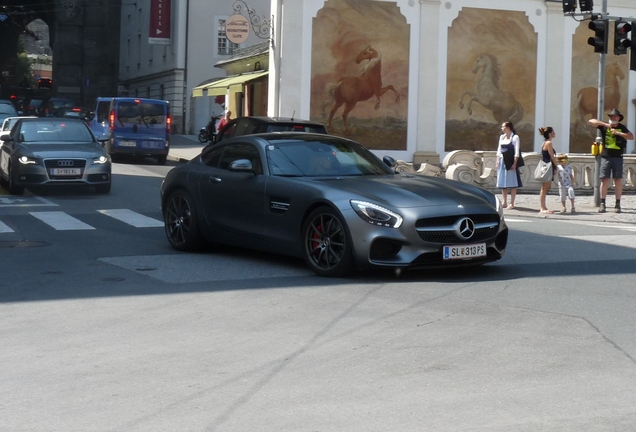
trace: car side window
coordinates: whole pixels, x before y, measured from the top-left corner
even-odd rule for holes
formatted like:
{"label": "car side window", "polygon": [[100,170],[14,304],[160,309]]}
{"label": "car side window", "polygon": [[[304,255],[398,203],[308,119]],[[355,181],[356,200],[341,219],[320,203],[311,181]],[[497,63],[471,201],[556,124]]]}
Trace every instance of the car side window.
{"label": "car side window", "polygon": [[223,140],[231,138],[234,134],[236,129],[237,124],[236,120],[232,120],[223,128],[223,132],[218,135],[217,138],[217,142]]}
{"label": "car side window", "polygon": [[218,167],[221,156],[223,152],[224,148],[223,146],[211,146],[202,152],[201,158],[204,164],[211,167]]}
{"label": "car side window", "polygon": [[236,128],[234,134],[234,136],[240,136],[244,135],[251,134],[253,129],[253,124],[254,122],[248,118],[244,118],[244,119],[237,120]]}
{"label": "car side window", "polygon": [[252,167],[256,174],[261,174],[263,173],[260,155],[257,149],[253,145],[245,143],[237,143],[226,146],[220,161],[219,168],[228,170],[231,163],[237,160],[246,159],[252,163]]}

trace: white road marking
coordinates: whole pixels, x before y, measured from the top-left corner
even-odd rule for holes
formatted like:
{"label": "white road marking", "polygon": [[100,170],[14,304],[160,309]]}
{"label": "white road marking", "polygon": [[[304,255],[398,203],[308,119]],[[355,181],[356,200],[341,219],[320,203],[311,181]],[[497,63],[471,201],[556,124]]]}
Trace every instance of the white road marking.
{"label": "white road marking", "polygon": [[14,230],[9,227],[5,224],[0,221],[0,233],[7,233],[14,232]]}
{"label": "white road marking", "polygon": [[61,211],[54,211],[50,212],[30,212],[31,215],[49,225],[57,230],[91,230],[95,228]]}
{"label": "white road marking", "polygon": [[98,212],[116,219],[137,228],[154,227],[161,227],[165,224],[163,222],[140,214],[128,209],[112,209],[110,210],[98,210]]}
{"label": "white road marking", "polygon": [[509,218],[505,217],[505,221],[507,222],[524,223],[528,223],[533,221],[526,219],[521,219]]}

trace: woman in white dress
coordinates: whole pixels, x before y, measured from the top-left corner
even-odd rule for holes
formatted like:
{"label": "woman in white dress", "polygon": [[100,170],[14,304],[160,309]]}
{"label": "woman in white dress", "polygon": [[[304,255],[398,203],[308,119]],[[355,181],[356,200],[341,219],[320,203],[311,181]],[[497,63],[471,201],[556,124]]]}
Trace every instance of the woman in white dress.
{"label": "woman in white dress", "polygon": [[[515,203],[517,188],[522,187],[522,183],[518,169],[518,163],[520,156],[520,143],[519,136],[515,133],[513,124],[508,121],[503,123],[501,127],[502,133],[499,139],[499,143],[497,151],[497,159],[496,163],[497,175],[497,187],[502,189],[502,203],[504,208],[511,209],[515,208]],[[508,192],[510,189],[510,204],[508,204]]]}

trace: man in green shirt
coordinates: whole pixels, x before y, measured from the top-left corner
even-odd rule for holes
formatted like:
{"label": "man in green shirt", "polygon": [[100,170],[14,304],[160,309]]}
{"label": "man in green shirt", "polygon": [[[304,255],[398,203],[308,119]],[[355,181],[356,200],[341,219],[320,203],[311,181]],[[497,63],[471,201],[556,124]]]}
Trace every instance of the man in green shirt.
{"label": "man in green shirt", "polygon": [[609,114],[609,123],[603,122],[597,119],[590,119],[588,124],[601,130],[603,139],[603,150],[601,154],[601,158],[600,177],[601,181],[600,194],[601,201],[599,212],[606,212],[606,198],[610,182],[610,178],[614,178],[616,202],[614,212],[621,213],[620,201],[622,194],[623,154],[627,145],[627,140],[633,140],[634,136],[621,121],[625,118],[617,109],[613,109]]}

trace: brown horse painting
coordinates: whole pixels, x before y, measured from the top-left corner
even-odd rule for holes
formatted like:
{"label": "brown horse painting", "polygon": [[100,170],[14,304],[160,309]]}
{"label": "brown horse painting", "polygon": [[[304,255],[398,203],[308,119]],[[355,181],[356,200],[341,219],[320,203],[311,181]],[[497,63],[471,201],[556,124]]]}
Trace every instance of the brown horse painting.
{"label": "brown horse painting", "polygon": [[523,118],[524,112],[523,107],[510,92],[499,89],[499,81],[501,74],[500,66],[496,57],[489,54],[482,54],[475,60],[471,73],[476,74],[481,71],[481,74],[478,76],[474,91],[466,91],[462,94],[459,104],[460,109],[464,109],[464,97],[469,95],[469,100],[466,108],[469,115],[472,115],[472,103],[476,102],[492,112],[493,117],[498,124],[509,121],[516,125]]}
{"label": "brown horse painting", "polygon": [[395,95],[395,101],[399,102],[400,96],[397,90],[391,85],[384,87],[382,85],[381,70],[382,64],[380,53],[370,46],[368,46],[358,54],[355,60],[356,64],[360,64],[363,60],[368,60],[364,72],[359,76],[346,76],[334,84],[328,85],[326,88],[327,93],[333,98],[334,104],[330,111],[328,121],[327,128],[331,130],[333,116],[340,107],[344,104],[344,109],[342,116],[344,127],[344,132],[348,134],[350,132],[347,123],[347,118],[349,114],[355,107],[358,102],[365,101],[375,96],[376,100],[375,109],[379,109],[380,105],[380,97],[388,91],[392,91]]}
{"label": "brown horse painting", "polygon": [[[596,118],[598,107],[598,89],[595,87],[586,87],[579,90],[574,106],[575,112],[576,123],[573,129],[574,137],[577,137],[580,130],[588,134],[592,134],[592,129],[587,125],[586,117]],[[621,99],[619,77],[621,80],[625,79],[625,74],[617,63],[612,63],[606,67],[606,83],[604,95],[604,110],[607,111],[613,108],[618,108]]]}

